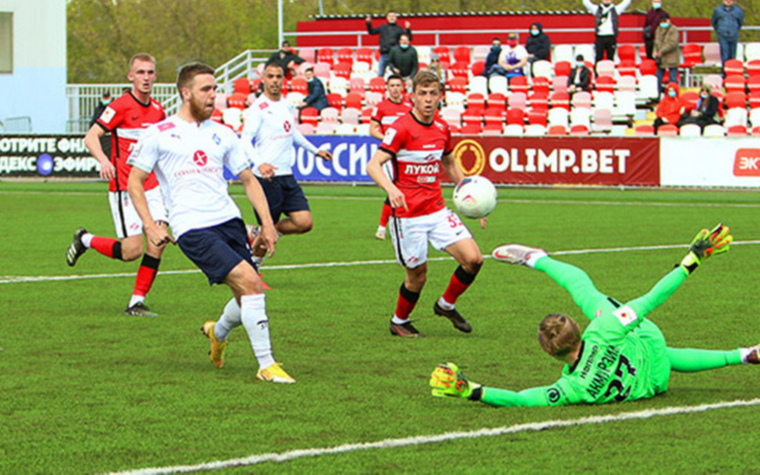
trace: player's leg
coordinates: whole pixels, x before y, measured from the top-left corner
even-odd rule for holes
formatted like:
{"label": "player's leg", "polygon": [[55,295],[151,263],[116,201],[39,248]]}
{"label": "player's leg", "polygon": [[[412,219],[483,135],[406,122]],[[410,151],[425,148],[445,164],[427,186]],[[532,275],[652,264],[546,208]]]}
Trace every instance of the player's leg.
{"label": "player's leg", "polygon": [[[267,199],[272,220],[276,227],[279,222],[282,212],[282,208],[284,197],[282,188],[276,176],[270,180],[257,177],[258,180]],[[253,261],[258,269],[260,270],[267,252],[265,247],[262,247],[263,241],[263,236],[259,232],[251,244],[253,252]],[[258,223],[261,224],[261,219],[254,209],[255,215]]]}
{"label": "player's leg", "polygon": [[310,210],[309,204],[302,189],[295,179],[292,175],[288,175],[280,177],[276,177],[281,187],[283,196],[282,203],[282,212],[286,214],[287,218],[280,220],[276,225],[277,231],[283,235],[296,234],[304,234],[312,230],[313,226],[313,219]]}
{"label": "player's leg", "polygon": [[444,251],[451,255],[459,264],[452,276],[446,290],[434,305],[434,313],[450,320],[455,328],[463,332],[468,333],[472,331],[472,327],[461,315],[456,309],[456,301],[470,286],[474,281],[482,265],[483,259],[482,255],[468,228],[463,224],[457,215],[447,208],[431,215],[434,225],[429,234],[430,243],[435,249]]}
{"label": "player's leg", "polygon": [[405,280],[400,288],[395,312],[390,322],[390,331],[392,336],[411,337],[419,337],[424,336],[411,324],[410,316],[416,305],[427,278],[427,234],[423,218],[394,218],[389,221],[389,228],[397,260],[405,269],[406,273]]}
{"label": "player's leg", "polygon": [[276,228],[281,235],[300,234],[304,234],[312,230],[313,226],[313,218],[310,210],[303,210],[299,211],[295,211],[287,212],[287,218],[281,220],[277,223]]}
{"label": "player's leg", "polygon": [[760,364],[760,345],[757,346],[724,351],[717,350],[675,348],[667,347],[667,355],[673,370],[680,372],[696,372],[710,370],[732,365],[747,364]]}

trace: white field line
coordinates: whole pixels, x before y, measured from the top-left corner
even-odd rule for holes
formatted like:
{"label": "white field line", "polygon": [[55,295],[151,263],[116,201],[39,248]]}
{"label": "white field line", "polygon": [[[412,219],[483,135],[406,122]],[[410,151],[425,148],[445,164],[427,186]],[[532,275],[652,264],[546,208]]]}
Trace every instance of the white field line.
{"label": "white field line", "polygon": [[[135,273],[94,274],[58,276],[0,276],[0,284],[67,281],[94,279],[102,279],[128,277],[134,277]],[[396,260],[367,260],[363,261],[333,262],[266,266],[267,271],[319,268],[346,267],[396,264]],[[676,245],[662,245],[591,249],[571,250],[551,252],[551,256],[591,254],[662,250],[685,248],[683,244]],[[201,272],[195,268],[188,270],[182,270],[160,271],[161,276],[191,274]],[[760,244],[760,240],[734,241],[732,245],[745,245]],[[429,258],[431,262],[451,260],[449,256]],[[489,259],[491,255],[485,255],[484,258]]]}
{"label": "white field line", "polygon": [[276,453],[267,453],[240,458],[189,465],[149,468],[112,473],[135,475],[151,475],[216,470],[234,467],[250,466],[268,462],[276,462],[281,463],[300,458],[339,454],[364,450],[383,449],[431,444],[463,439],[472,439],[499,436],[524,432],[534,432],[550,429],[609,423],[631,420],[637,420],[665,416],[704,412],[712,410],[760,405],[760,398],[749,400],[738,400],[690,406],[670,407],[659,409],[649,409],[638,411],[565,420],[554,420],[521,424],[463,432],[449,432],[436,435],[418,436],[383,440],[376,442],[347,444],[330,447],[299,449]]}

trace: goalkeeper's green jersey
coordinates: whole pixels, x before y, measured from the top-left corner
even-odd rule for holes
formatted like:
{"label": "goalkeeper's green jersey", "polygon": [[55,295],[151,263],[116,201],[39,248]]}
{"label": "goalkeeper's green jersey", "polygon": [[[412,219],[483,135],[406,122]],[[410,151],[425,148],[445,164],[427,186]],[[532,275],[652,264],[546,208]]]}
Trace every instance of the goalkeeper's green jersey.
{"label": "goalkeeper's green jersey", "polygon": [[566,365],[559,380],[550,386],[533,388],[518,392],[487,387],[482,390],[481,400],[490,405],[518,407],[563,405],[583,403],[594,404],[647,398],[667,390],[670,368],[665,340],[657,326],[644,318],[649,312],[662,303],[679,287],[688,274],[679,266],[658,282],[647,294],[624,305],[598,292],[584,272],[576,267],[545,257],[537,260],[536,269],[543,271],[568,290],[588,318],[593,319],[582,336],[582,344],[578,359],[572,366]]}

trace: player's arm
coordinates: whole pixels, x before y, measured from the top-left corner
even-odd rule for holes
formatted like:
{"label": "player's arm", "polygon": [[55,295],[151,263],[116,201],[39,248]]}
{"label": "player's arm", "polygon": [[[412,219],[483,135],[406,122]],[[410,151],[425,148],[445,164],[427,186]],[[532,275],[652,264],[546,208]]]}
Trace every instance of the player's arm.
{"label": "player's arm", "polygon": [[390,203],[393,208],[403,208],[408,209],[404,194],[396,186],[387,176],[382,170],[382,165],[392,159],[392,155],[388,152],[382,149],[378,149],[373,156],[367,165],[367,171],[369,175],[377,185],[387,193]]}
{"label": "player's arm", "polygon": [[623,0],[621,3],[617,4],[615,8],[616,8],[618,14],[622,14],[629,7],[632,2],[632,0]]}
{"label": "player's arm", "polygon": [[265,246],[270,256],[274,254],[275,248],[275,244],[278,239],[278,235],[271,217],[267,199],[260,184],[252,173],[250,169],[246,168],[238,175],[244,187],[247,197],[249,201],[261,220],[261,232]]}
{"label": "player's arm", "polygon": [[464,173],[459,165],[456,161],[452,152],[448,152],[442,156],[442,166],[444,170],[449,177],[455,184],[458,183],[465,178]]}
{"label": "player's arm", "polygon": [[107,156],[104,151],[101,144],[101,138],[106,135],[106,130],[96,122],[88,131],[85,136],[84,141],[85,145],[88,149],[93,157],[100,163],[100,178],[106,180],[111,180],[115,174],[115,167],[110,161],[110,157]]}
{"label": "player's arm", "polygon": [[293,135],[294,143],[301,147],[305,149],[314,155],[321,158],[326,161],[332,160],[332,154],[327,150],[320,150],[315,146],[299,131],[295,128]]}
{"label": "player's arm", "polygon": [[639,317],[643,317],[665,301],[703,261],[715,254],[721,254],[727,252],[733,239],[729,227],[719,224],[711,231],[704,229],[699,232],[693,240],[688,253],[678,266],[662,279],[645,295],[628,303]]}
{"label": "player's arm", "polygon": [[158,158],[157,137],[155,133],[146,133],[145,137],[137,143],[128,161],[132,168],[128,180],[127,189],[134,207],[143,224],[143,230],[147,238],[155,245],[160,247],[169,242],[174,243],[174,241],[168,232],[166,226],[154,221],[149,209],[143,186],[144,182],[151,172]]}
{"label": "player's arm", "polygon": [[382,125],[379,121],[373,118],[370,122],[370,136],[379,140],[382,140],[384,136],[383,132]]}

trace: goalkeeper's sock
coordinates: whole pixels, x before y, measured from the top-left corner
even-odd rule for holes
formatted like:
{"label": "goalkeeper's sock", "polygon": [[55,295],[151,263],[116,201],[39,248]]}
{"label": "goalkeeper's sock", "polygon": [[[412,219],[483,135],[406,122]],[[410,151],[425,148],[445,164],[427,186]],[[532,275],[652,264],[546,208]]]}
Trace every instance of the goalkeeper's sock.
{"label": "goalkeeper's sock", "polygon": [[413,292],[406,288],[403,283],[400,287],[396,310],[392,320],[395,324],[403,324],[408,322],[411,313],[415,307],[420,297],[420,292]]}

